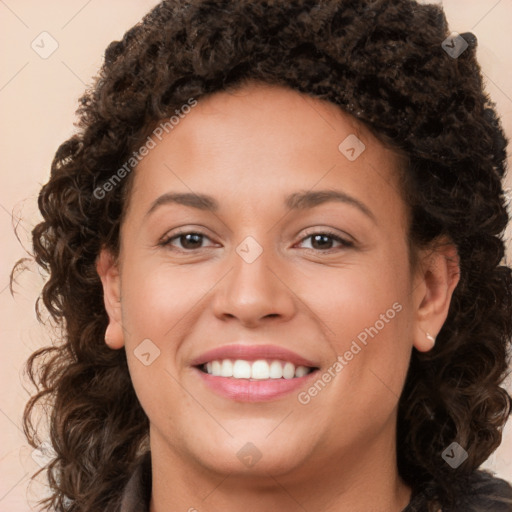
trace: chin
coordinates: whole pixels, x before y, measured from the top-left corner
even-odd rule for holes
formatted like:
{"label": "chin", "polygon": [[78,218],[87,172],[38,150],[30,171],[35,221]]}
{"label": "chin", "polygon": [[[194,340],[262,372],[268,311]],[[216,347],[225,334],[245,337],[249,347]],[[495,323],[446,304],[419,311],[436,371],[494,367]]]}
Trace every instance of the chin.
{"label": "chin", "polygon": [[301,439],[293,440],[288,438],[286,444],[276,436],[275,440],[267,439],[250,441],[251,437],[247,436],[248,441],[243,441],[238,438],[231,439],[223,444],[215,443],[210,446],[204,445],[197,450],[197,444],[194,448],[194,458],[204,467],[213,472],[235,475],[268,478],[269,474],[273,476],[286,474],[304,464],[307,457],[304,444]]}

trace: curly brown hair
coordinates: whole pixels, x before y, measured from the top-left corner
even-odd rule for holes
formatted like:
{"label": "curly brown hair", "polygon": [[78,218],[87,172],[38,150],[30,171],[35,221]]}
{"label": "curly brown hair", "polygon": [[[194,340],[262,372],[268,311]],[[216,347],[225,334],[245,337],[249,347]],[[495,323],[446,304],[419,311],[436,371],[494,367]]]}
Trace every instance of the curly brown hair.
{"label": "curly brown hair", "polygon": [[[34,448],[39,442],[32,418],[37,403],[48,404],[49,435],[56,455],[46,468],[52,495],[43,502],[48,510],[82,512],[118,509],[120,494],[140,453],[147,449],[149,422],[133,390],[124,350],[111,350],[103,341],[108,319],[103,303],[103,288],[94,263],[103,246],[118,254],[120,229],[134,173],[130,174],[101,198],[94,192],[112,176],[159,123],[191,99],[239,86],[250,81],[281,85],[335,104],[368,126],[379,139],[407,157],[406,197],[412,212],[409,237],[413,248],[423,247],[444,236],[456,245],[460,260],[460,281],[454,293],[449,313],[434,349],[426,354],[413,350],[410,367],[399,403],[397,435],[398,470],[410,487],[425,490],[429,497],[448,507],[456,504],[458,489],[500,444],[502,429],[509,415],[512,399],[501,386],[506,375],[512,331],[512,270],[503,264],[504,250],[503,235],[508,219],[503,188],[507,143],[494,105],[484,90],[476,52],[476,38],[470,33],[461,34],[468,46],[456,59],[441,46],[450,33],[443,10],[437,5],[421,5],[412,0],[293,0],[289,2],[233,0],[171,0],[161,2],[119,40],[110,44],[93,87],[80,98],[78,132],[59,147],[53,160],[50,179],[40,192],[38,205],[44,220],[33,229],[34,257],[49,276],[41,295],[45,307],[62,327],[61,342],[33,353],[27,362],[27,373],[39,390],[27,403],[23,418],[25,434]],[[455,470],[442,461],[441,452],[454,440],[467,449],[468,460]]]}

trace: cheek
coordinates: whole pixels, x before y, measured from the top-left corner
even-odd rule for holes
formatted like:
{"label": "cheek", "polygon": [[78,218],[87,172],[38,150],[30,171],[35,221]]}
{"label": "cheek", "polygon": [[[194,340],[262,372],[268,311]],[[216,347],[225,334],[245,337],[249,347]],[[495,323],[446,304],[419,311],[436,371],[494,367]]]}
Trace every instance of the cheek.
{"label": "cheek", "polygon": [[309,304],[326,326],[325,335],[331,346],[333,354],[333,362],[342,355],[343,370],[339,374],[340,378],[336,378],[337,396],[346,400],[348,395],[365,396],[368,401],[378,403],[379,397],[387,394],[391,397],[400,394],[410,358],[412,317],[408,262],[391,255],[379,259],[364,267],[348,269],[336,269],[329,278],[325,279],[321,291],[311,288],[311,293],[307,294]]}
{"label": "cheek", "polygon": [[[205,296],[211,286],[207,286],[207,281],[196,270],[172,269],[165,265],[140,263],[135,258],[125,260],[122,276],[122,317],[125,345],[130,373],[136,393],[148,417],[165,414],[163,410],[168,410],[169,401],[181,400],[186,403],[186,396],[183,396],[176,381],[180,376],[177,371],[180,364],[180,340],[185,339],[191,329],[191,325],[201,303],[200,299]],[[156,393],[155,390],[166,390],[165,393]]]}
{"label": "cheek", "polygon": [[307,304],[321,318],[330,338],[337,339],[338,348],[342,348],[345,340],[355,338],[362,333],[363,340],[365,331],[376,324],[378,331],[390,330],[389,326],[395,324],[405,306],[409,301],[408,294],[408,278],[406,265],[396,265],[388,257],[388,262],[384,259],[374,260],[365,265],[317,271],[317,275],[311,274],[303,281],[300,293]]}
{"label": "cheek", "polygon": [[174,336],[173,332],[179,332],[179,325],[195,308],[200,307],[200,302],[206,295],[212,286],[209,282],[208,277],[192,266],[175,268],[154,261],[149,265],[131,263],[126,265],[123,274],[122,296],[123,304],[123,324],[130,337],[149,337],[159,342]]}

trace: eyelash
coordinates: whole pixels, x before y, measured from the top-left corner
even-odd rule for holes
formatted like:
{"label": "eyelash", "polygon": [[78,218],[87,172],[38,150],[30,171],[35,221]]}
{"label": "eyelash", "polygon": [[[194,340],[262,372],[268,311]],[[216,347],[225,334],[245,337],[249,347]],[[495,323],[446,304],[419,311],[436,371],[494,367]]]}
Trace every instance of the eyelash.
{"label": "eyelash", "polygon": [[[354,247],[354,243],[341,237],[335,233],[329,230],[324,230],[320,231],[316,231],[308,234],[300,240],[299,244],[303,242],[307,239],[317,235],[324,235],[340,243],[342,247],[337,248],[340,249]],[[165,237],[158,245],[164,247],[171,247],[171,242],[174,240],[186,235],[191,234],[198,235],[210,239],[207,235],[198,231],[184,231],[173,234],[172,236]],[[172,250],[184,253],[191,253],[197,250],[204,249],[203,247],[196,249],[183,249],[172,247]],[[325,250],[315,249],[309,249],[324,254],[329,254],[337,249],[335,248]]]}

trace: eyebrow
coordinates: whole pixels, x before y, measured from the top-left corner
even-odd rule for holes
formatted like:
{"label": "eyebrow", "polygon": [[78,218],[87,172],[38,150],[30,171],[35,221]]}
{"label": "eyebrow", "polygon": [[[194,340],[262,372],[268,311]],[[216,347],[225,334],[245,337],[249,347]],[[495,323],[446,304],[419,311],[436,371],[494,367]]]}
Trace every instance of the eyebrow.
{"label": "eyebrow", "polygon": [[[324,203],[333,201],[345,203],[355,207],[376,223],[376,218],[372,211],[363,203],[357,199],[343,192],[334,190],[322,190],[316,191],[297,192],[290,195],[285,198],[285,205],[288,210],[302,210],[312,208]],[[148,216],[161,206],[171,204],[178,204],[206,211],[217,212],[219,209],[219,202],[213,197],[205,194],[189,193],[165,193],[157,198],[144,216]]]}
{"label": "eyebrow", "polygon": [[372,211],[362,202],[346,193],[334,190],[321,190],[317,191],[298,192],[286,197],[285,204],[289,210],[298,210],[311,208],[324,203],[333,201],[345,203],[355,207],[376,223],[376,218]]}

